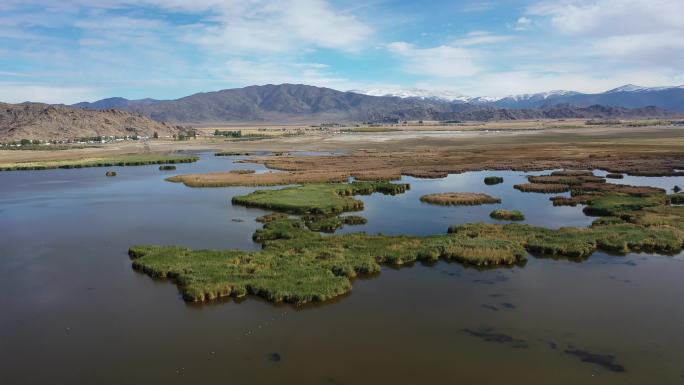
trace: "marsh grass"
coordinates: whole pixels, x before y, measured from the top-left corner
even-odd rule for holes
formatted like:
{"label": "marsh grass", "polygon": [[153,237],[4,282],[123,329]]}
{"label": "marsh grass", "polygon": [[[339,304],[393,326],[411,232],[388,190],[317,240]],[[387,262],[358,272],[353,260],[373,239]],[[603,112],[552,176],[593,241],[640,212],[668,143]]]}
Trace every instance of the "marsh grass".
{"label": "marsh grass", "polygon": [[566,177],[571,176],[569,177],[578,176],[593,176],[593,171],[589,170],[562,170],[558,171],[554,171],[550,174],[553,176],[562,176]]}
{"label": "marsh grass", "polygon": [[684,204],[684,194],[682,193],[676,193],[668,196],[669,200],[670,200],[671,204],[678,204],[676,205]]}
{"label": "marsh grass", "polygon": [[550,229],[523,224],[466,224],[449,227],[447,234],[427,236],[387,236],[362,233],[322,236],[319,230],[336,228],[340,223],[361,223],[363,218],[354,216],[340,217],[334,214],[361,207],[352,195],[379,192],[392,194],[404,192],[409,186],[384,182],[356,182],[341,184],[313,184],[274,190],[259,191],[237,198],[246,204],[288,212],[308,214],[301,218],[289,218],[284,214],[271,214],[257,219],[266,224],[254,233],[253,239],[262,245],[262,250],[254,252],[235,250],[198,250],[169,246],[134,246],[128,250],[135,269],[154,277],[171,279],[176,282],[184,298],[189,301],[204,301],[226,296],[242,297],[248,294],[256,295],[273,302],[303,303],[329,300],[349,292],[352,286],[352,279],[360,274],[378,274],[382,264],[400,266],[419,261],[430,263],[443,259],[483,268],[524,264],[528,253],[548,257],[584,260],[597,250],[619,254],[634,252],[679,253],[684,245],[684,207],[668,205],[672,199],[660,189],[593,183],[574,190],[572,199],[587,205],[584,210],[600,217],[588,228],[567,228]]}
{"label": "marsh grass", "polygon": [[308,230],[301,219],[282,219],[265,224],[263,228],[255,233],[254,239],[264,245],[261,252],[251,252],[232,250],[193,250],[181,247],[137,246],[130,248],[129,252],[134,268],[153,277],[174,279],[187,301],[204,301],[226,296],[240,297],[249,294],[260,296],[273,302],[303,303],[328,300],[348,292],[352,285],[352,279],[360,274],[371,274],[380,272],[382,263],[398,266],[418,261],[435,261],[441,258],[478,266],[511,265],[525,260],[526,252],[518,243],[506,240],[486,240],[448,235],[425,237],[369,235],[362,233],[322,237],[319,233]]}
{"label": "marsh grass", "polygon": [[446,193],[440,193],[424,195],[420,199],[421,201],[426,203],[446,206],[453,205],[477,205],[501,203],[501,199],[482,193],[456,192],[448,192]]}
{"label": "marsh grass", "polygon": [[499,184],[504,182],[504,178],[503,177],[495,176],[489,176],[484,178],[484,183],[487,185],[494,185]]}
{"label": "marsh grass", "polygon": [[562,175],[543,175],[541,176],[529,176],[528,181],[533,184],[545,184],[568,185],[572,186],[576,185],[580,185],[584,183],[604,183],[606,179],[591,175],[588,176],[584,175],[576,175],[572,176]]}
{"label": "marsh grass", "polygon": [[236,196],[231,199],[233,204],[249,207],[254,207],[295,214],[309,214],[324,215],[337,214],[348,211],[357,211],[363,209],[363,202],[352,197],[354,195],[367,195],[376,192],[393,195],[405,192],[409,188],[409,184],[396,184],[385,182],[354,182],[352,183],[324,184],[310,184],[274,190],[258,190],[245,196]]}
{"label": "marsh grass", "polygon": [[307,228],[313,231],[332,233],[345,225],[359,225],[367,223],[366,218],[354,215],[350,216],[331,216],[311,215],[307,215],[302,218],[305,222]]}
{"label": "marsh grass", "polygon": [[527,183],[523,184],[517,184],[512,187],[522,192],[547,193],[557,193],[570,191],[570,186],[565,184],[536,183]]}
{"label": "marsh grass", "polygon": [[521,221],[525,219],[525,217],[523,213],[517,210],[511,210],[499,209],[491,212],[490,217],[494,219],[500,220]]}
{"label": "marsh grass", "polygon": [[152,154],[134,154],[130,155],[123,155],[111,157],[75,159],[69,160],[34,162],[10,163],[0,164],[0,171],[27,170],[64,169],[98,167],[127,166],[137,166],[157,164],[166,164],[187,163],[196,162],[199,158],[195,156],[165,155]]}
{"label": "marsh grass", "polygon": [[289,215],[288,215],[284,213],[273,213],[271,214],[264,215],[256,218],[256,221],[262,223],[267,223],[275,221],[289,218]]}

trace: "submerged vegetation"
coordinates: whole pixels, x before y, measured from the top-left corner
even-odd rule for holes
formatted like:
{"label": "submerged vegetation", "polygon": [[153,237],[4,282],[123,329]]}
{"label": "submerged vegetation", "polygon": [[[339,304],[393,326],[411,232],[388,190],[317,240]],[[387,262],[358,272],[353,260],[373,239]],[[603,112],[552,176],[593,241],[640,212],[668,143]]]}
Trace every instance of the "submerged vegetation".
{"label": "submerged vegetation", "polygon": [[348,211],[357,211],[363,209],[363,202],[352,197],[354,195],[365,195],[377,192],[393,195],[403,193],[410,188],[408,184],[397,184],[386,182],[354,182],[352,183],[324,184],[310,184],[274,190],[258,190],[245,196],[236,196],[231,199],[233,204],[250,207],[254,207],[296,214],[311,214],[326,215],[340,213]]}
{"label": "submerged vegetation", "polygon": [[501,203],[501,199],[493,197],[483,193],[455,192],[449,192],[447,193],[441,193],[424,195],[420,199],[422,202],[440,205],[473,205],[492,204]]}
{"label": "submerged vegetation", "polygon": [[517,210],[509,210],[499,209],[491,212],[490,215],[491,218],[500,220],[521,221],[525,219],[524,214]]}
{"label": "submerged vegetation", "polygon": [[7,163],[0,163],[0,171],[27,170],[39,170],[60,168],[64,169],[97,167],[128,166],[136,166],[158,164],[164,164],[187,163],[196,162],[199,158],[195,156],[167,155],[163,154],[134,154],[132,155],[122,155],[109,157],[76,159],[35,162]]}

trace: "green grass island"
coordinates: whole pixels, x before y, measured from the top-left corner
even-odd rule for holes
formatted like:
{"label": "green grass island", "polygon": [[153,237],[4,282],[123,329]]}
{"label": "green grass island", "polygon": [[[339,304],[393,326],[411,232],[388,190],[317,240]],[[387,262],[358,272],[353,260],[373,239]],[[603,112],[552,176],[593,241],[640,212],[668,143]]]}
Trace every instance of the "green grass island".
{"label": "green grass island", "polygon": [[277,190],[260,190],[238,199],[236,203],[271,209],[280,212],[260,217],[263,227],[254,233],[253,239],[263,247],[260,251],[226,250],[194,250],[182,247],[146,245],[130,247],[129,252],[135,269],[156,278],[168,278],[175,281],[185,300],[192,301],[205,301],[227,296],[240,297],[250,294],[262,297],[273,302],[303,303],[329,300],[349,292],[354,278],[361,274],[379,273],[383,264],[399,266],[418,261],[450,260],[480,268],[523,265],[529,254],[582,261],[598,250],[619,254],[642,251],[669,254],[680,252],[684,244],[684,207],[670,205],[671,198],[662,189],[583,182],[574,184],[570,199],[582,197],[586,213],[598,217],[590,227],[552,229],[522,224],[496,224],[474,223],[451,226],[444,234],[425,236],[352,234],[324,236],[307,222],[307,217],[291,218],[285,213],[313,215],[331,215],[324,218],[338,218],[336,214],[360,209],[350,195],[373,192],[400,193],[409,187],[388,183],[356,182],[344,184],[318,184],[290,187]]}

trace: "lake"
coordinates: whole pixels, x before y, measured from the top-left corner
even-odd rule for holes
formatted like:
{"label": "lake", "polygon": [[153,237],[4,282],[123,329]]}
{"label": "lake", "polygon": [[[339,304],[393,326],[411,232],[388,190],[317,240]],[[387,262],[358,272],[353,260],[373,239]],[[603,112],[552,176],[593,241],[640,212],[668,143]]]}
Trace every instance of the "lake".
{"label": "lake", "polygon": [[[253,219],[269,212],[230,205],[231,197],[256,190],[242,187],[193,189],[163,180],[174,174],[249,168],[264,172],[262,165],[232,163],[245,157],[216,157],[204,151],[198,163],[177,165],[177,171],[159,171],[157,166],[121,167],[0,173],[0,371],[3,384],[315,384],[684,384],[684,304],[678,294],[684,292],[684,257],[641,254],[616,256],[598,252],[583,262],[530,257],[525,267],[479,270],[445,262],[384,269],[378,276],[356,279],[352,293],[329,303],[304,306],[274,305],[254,297],[197,304],[183,302],[175,285],[134,271],[126,251],[134,244],[161,244],[203,248],[259,249],[250,237],[261,226]],[[471,222],[495,222],[488,214],[497,207],[524,211],[527,223],[546,227],[587,226],[595,219],[583,215],[581,207],[553,207],[548,198],[554,194],[521,193],[511,187],[531,173],[511,172],[472,172],[431,180],[403,177],[412,187],[405,195],[364,195],[366,225],[346,227],[338,231],[420,235],[445,233],[449,225]],[[503,199],[502,204],[461,207],[434,206],[419,202],[420,195],[449,191],[483,192]],[[663,187],[684,186],[684,177],[629,177],[609,182]],[[505,177],[502,184],[487,187],[482,179],[491,174]],[[105,178],[106,170],[116,170],[118,177]]]}

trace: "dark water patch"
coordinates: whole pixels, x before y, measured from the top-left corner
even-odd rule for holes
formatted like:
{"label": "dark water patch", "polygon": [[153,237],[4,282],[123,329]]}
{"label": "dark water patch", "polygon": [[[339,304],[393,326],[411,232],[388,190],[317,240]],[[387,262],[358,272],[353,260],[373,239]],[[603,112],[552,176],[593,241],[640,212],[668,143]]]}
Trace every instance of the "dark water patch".
{"label": "dark water patch", "polygon": [[616,363],[614,355],[606,354],[598,354],[574,348],[571,346],[564,351],[567,354],[575,356],[579,358],[583,362],[594,364],[602,367],[608,370],[615,372],[626,372],[625,368],[621,365]]}
{"label": "dark water patch", "polygon": [[495,294],[490,294],[489,297],[494,298],[499,298],[503,296],[503,294],[497,293],[493,293]]}
{"label": "dark water patch", "polygon": [[466,328],[461,330],[465,333],[478,338],[486,342],[490,342],[507,345],[513,348],[525,349],[529,348],[529,344],[524,340],[515,338],[511,336],[501,333],[494,332],[492,328],[486,328],[479,330],[474,330]]}
{"label": "dark water patch", "polygon": [[514,309],[517,307],[513,304],[508,302],[504,302],[500,303],[501,306],[508,309]]}
{"label": "dark water patch", "polygon": [[483,304],[480,306],[486,309],[494,311],[498,311],[499,309],[496,307],[492,305],[487,304]]}
{"label": "dark water patch", "polygon": [[539,338],[538,341],[543,343],[547,345],[549,349],[553,350],[557,350],[558,348],[558,344],[555,342],[550,340],[542,339],[544,338]]}
{"label": "dark water patch", "polygon": [[481,284],[492,285],[493,285],[497,282],[492,281],[492,280],[476,279],[472,281],[474,283]]}
{"label": "dark water patch", "polygon": [[325,380],[327,384],[334,385],[343,385],[343,383],[339,381],[332,377],[327,377]]}
{"label": "dark water patch", "polygon": [[281,355],[278,353],[272,353],[268,355],[268,360],[272,362],[280,362],[282,359]]}

